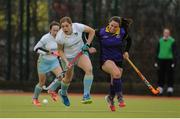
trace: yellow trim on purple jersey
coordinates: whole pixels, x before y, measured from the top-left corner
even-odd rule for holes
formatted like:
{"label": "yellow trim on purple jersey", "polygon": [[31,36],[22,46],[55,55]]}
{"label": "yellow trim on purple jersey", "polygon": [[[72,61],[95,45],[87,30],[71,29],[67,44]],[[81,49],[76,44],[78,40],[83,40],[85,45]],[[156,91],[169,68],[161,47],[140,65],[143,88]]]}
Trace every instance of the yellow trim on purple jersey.
{"label": "yellow trim on purple jersey", "polygon": [[[120,33],[120,28],[118,28],[116,32],[115,31],[114,35],[119,35]],[[109,25],[107,26],[105,31],[109,33],[110,32],[109,29]]]}

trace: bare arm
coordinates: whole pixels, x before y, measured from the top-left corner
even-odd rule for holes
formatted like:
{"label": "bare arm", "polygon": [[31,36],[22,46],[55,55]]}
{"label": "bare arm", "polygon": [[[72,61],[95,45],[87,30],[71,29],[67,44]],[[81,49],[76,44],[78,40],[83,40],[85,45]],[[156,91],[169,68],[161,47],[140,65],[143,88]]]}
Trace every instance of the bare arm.
{"label": "bare arm", "polygon": [[58,49],[60,56],[62,59],[63,60],[67,63],[66,64],[67,66],[69,62],[68,61],[63,51],[63,45],[58,44]]}
{"label": "bare arm", "polygon": [[90,45],[93,39],[95,34],[95,30],[92,28],[88,26],[85,26],[85,28],[84,32],[88,33],[88,35],[87,44]]}

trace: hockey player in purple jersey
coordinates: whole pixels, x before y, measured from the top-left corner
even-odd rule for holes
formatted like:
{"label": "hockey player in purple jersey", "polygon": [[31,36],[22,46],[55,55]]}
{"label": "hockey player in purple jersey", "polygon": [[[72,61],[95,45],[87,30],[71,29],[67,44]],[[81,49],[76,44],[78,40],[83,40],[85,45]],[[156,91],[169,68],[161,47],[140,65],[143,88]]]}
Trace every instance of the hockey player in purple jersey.
{"label": "hockey player in purple jersey", "polygon": [[109,109],[110,107],[111,111],[115,111],[116,110],[114,100],[115,96],[117,96],[118,103],[119,107],[125,107],[126,105],[123,98],[122,89],[122,82],[121,78],[123,70],[122,64],[123,58],[128,57],[129,57],[129,52],[128,54],[131,44],[131,39],[128,33],[128,28],[132,21],[132,20],[127,19],[116,16],[112,16],[114,17],[110,18],[109,23],[106,27],[102,27],[102,28],[96,30],[96,35],[100,44],[100,59],[101,69],[105,72],[109,74],[111,78],[110,81],[110,88],[109,93],[105,98],[109,105]]}

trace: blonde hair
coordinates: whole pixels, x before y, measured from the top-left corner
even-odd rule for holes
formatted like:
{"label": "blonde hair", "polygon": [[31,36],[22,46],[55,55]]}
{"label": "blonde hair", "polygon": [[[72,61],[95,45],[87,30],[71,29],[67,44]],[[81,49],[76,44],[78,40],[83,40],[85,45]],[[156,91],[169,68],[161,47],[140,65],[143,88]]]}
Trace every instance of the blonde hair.
{"label": "blonde hair", "polygon": [[72,24],[72,21],[70,17],[64,16],[66,17],[61,18],[60,21],[60,25],[61,27],[62,23],[67,22],[67,23]]}

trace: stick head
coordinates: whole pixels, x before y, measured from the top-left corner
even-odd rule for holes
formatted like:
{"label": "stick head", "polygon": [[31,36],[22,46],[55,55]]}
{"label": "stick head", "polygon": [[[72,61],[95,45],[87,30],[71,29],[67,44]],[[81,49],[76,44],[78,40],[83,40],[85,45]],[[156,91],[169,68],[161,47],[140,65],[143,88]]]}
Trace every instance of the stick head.
{"label": "stick head", "polygon": [[160,91],[159,88],[155,89],[153,88],[151,91],[152,93],[156,95],[159,94]]}

